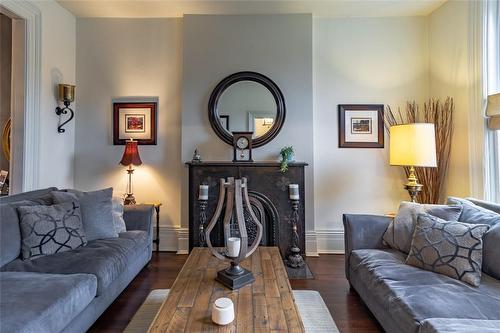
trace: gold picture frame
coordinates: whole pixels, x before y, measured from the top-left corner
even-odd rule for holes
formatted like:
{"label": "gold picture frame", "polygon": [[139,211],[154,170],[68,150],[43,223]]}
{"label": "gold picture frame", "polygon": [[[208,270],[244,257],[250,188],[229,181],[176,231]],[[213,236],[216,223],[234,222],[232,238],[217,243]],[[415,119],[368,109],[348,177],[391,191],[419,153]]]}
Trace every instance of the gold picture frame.
{"label": "gold picture frame", "polygon": [[6,159],[6,160],[10,162],[11,152],[11,146],[10,148],[11,142],[11,128],[12,122],[10,117],[5,124],[2,133],[2,147],[3,153]]}

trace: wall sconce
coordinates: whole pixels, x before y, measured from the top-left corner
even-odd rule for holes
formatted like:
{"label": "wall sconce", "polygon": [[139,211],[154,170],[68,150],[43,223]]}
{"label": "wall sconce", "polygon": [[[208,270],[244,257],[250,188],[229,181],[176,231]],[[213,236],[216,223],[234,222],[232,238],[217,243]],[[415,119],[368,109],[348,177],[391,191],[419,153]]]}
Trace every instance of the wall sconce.
{"label": "wall sconce", "polygon": [[62,115],[66,115],[70,111],[70,116],[67,120],[62,123],[58,124],[58,133],[63,133],[66,131],[62,127],[72,120],[74,116],[74,112],[70,107],[69,109],[70,103],[74,101],[75,91],[75,86],[67,84],[58,84],[59,92],[58,100],[64,103],[64,108],[56,107],[55,111],[58,116],[62,117]]}

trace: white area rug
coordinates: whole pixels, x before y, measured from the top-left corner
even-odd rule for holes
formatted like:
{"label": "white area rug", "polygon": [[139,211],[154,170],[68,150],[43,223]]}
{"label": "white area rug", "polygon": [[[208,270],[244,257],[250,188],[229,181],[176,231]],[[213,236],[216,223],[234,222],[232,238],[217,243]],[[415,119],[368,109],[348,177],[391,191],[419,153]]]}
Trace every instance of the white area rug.
{"label": "white area rug", "polygon": [[[305,329],[306,333],[338,333],[339,331],[334,322],[325,303],[320,295],[317,291],[301,290],[294,290],[293,292]],[[148,296],[137,312],[134,316],[124,332],[127,333],[146,333],[150,325],[164,300],[168,295],[170,289],[158,289],[152,291]]]}

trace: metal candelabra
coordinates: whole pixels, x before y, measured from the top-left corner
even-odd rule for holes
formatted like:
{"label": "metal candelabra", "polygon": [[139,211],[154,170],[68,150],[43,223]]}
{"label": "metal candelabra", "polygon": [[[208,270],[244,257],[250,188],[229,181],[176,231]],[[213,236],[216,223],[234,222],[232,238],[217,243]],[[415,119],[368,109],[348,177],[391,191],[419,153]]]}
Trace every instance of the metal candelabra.
{"label": "metal candelabra", "polygon": [[287,262],[288,266],[295,268],[299,268],[305,265],[305,262],[303,258],[300,253],[300,249],[298,244],[299,242],[299,238],[297,230],[297,227],[299,219],[299,215],[298,211],[299,207],[299,200],[291,200],[292,206],[292,211],[290,220],[292,225],[292,243],[290,249],[291,254],[288,256],[288,260]]}
{"label": "metal candelabra", "polygon": [[207,200],[198,200],[199,208],[200,208],[199,223],[199,242],[201,247],[204,247],[206,243],[205,236],[205,226],[207,218],[206,215],[206,210],[208,202]]}

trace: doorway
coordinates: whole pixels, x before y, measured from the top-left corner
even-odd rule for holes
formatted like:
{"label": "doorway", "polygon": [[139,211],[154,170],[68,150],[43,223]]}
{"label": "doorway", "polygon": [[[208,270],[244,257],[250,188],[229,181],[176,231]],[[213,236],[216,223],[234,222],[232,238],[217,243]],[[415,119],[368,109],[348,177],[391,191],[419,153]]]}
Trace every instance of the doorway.
{"label": "doorway", "polygon": [[41,74],[41,11],[35,6],[27,2],[5,1],[0,6],[0,132],[1,136],[0,165],[0,190],[3,195],[12,194],[37,189],[38,185],[39,141],[40,78]]}

